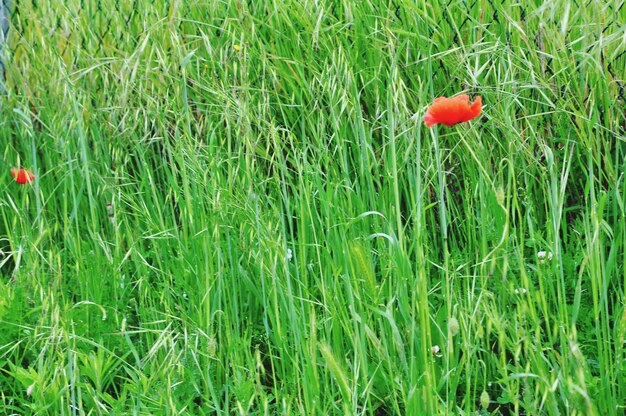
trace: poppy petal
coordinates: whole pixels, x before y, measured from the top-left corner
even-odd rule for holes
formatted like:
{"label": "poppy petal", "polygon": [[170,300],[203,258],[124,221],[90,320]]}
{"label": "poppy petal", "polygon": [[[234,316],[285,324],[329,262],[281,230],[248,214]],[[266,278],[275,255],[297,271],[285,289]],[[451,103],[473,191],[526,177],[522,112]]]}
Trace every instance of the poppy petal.
{"label": "poppy petal", "polygon": [[475,101],[470,104],[469,99],[469,95],[462,94],[451,98],[441,97],[436,98],[433,103],[428,109],[424,117],[424,121],[427,127],[431,127],[436,124],[443,124],[449,126],[459,123],[468,121],[478,116],[482,110],[482,102],[481,97],[477,97]]}
{"label": "poppy petal", "polygon": [[10,171],[15,181],[19,184],[27,184],[34,180],[35,179],[35,175],[31,172],[25,169],[19,169],[11,168]]}

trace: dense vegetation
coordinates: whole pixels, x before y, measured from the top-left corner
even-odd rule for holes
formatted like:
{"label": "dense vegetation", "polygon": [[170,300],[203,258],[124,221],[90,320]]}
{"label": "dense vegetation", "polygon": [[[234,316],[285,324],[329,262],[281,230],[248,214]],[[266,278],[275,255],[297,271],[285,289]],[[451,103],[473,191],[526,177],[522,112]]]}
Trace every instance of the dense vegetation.
{"label": "dense vegetation", "polygon": [[[12,18],[6,69],[6,94],[0,98],[0,245],[3,249],[0,285],[0,414],[182,414],[433,415],[437,414],[624,415],[626,406],[625,209],[626,8],[623,0],[484,1],[332,0],[204,1],[20,0]],[[483,97],[483,114],[469,123],[426,129],[421,118],[435,97],[460,94]],[[15,183],[8,170],[17,165],[32,170],[38,178],[27,186]]]}

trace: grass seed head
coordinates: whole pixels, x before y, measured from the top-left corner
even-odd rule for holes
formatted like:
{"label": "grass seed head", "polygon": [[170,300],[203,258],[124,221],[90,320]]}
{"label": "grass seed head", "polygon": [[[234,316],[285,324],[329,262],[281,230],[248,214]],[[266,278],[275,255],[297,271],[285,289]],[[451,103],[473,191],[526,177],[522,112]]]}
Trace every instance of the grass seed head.
{"label": "grass seed head", "polygon": [[459,333],[460,327],[460,326],[459,322],[456,317],[451,317],[448,322],[448,331],[450,335],[450,336],[454,337],[455,336]]}

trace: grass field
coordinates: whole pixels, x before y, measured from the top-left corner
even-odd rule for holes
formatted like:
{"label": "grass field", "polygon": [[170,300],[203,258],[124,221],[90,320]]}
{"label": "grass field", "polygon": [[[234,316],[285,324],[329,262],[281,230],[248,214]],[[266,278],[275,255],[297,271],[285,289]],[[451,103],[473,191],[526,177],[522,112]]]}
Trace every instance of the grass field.
{"label": "grass field", "polygon": [[[0,415],[117,415],[621,415],[626,415],[626,184],[626,4],[624,0],[488,1],[331,0],[203,1],[21,0],[14,14],[7,59],[7,93],[0,98],[0,264]],[[422,116],[435,97],[462,94],[483,97],[483,114],[466,124],[425,128]],[[15,183],[8,169],[19,166],[32,170],[38,178],[28,186]]]}

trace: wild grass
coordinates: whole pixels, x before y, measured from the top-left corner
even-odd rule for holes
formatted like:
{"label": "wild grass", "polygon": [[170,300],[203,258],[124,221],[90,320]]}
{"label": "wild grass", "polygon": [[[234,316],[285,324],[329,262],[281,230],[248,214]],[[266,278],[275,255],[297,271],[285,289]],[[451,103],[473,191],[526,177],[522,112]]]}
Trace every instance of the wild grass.
{"label": "wild grass", "polygon": [[[450,1],[444,3],[372,0],[356,2],[275,0],[265,2],[156,0],[151,2],[21,0],[16,7],[7,58],[7,88],[0,111],[2,154],[0,236],[4,253],[0,291],[0,414],[98,414],[519,415],[623,415],[626,407],[625,202],[626,8],[623,1]],[[480,118],[459,126],[427,129],[420,120],[434,96],[481,95],[486,106]],[[8,169],[20,164],[39,176],[30,187],[15,184]]]}

